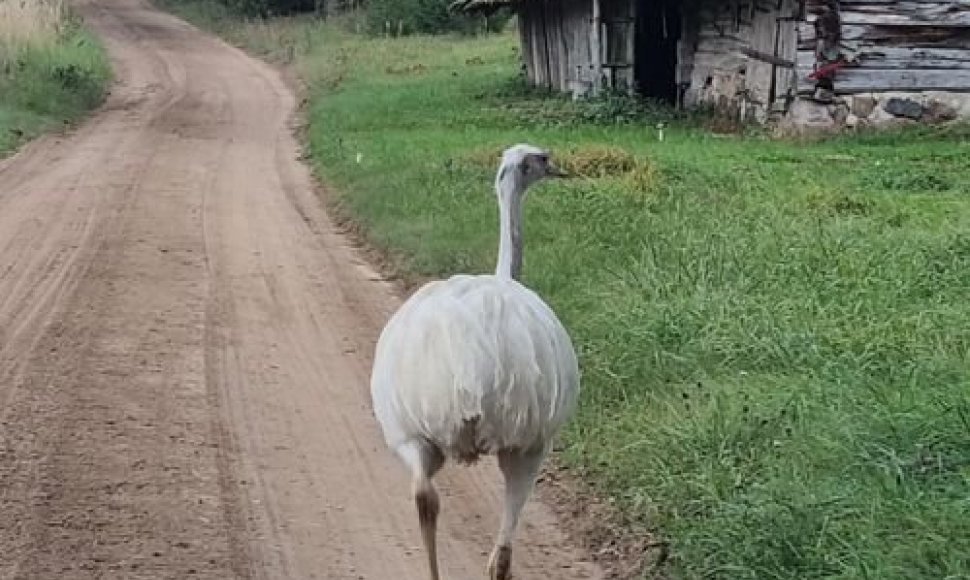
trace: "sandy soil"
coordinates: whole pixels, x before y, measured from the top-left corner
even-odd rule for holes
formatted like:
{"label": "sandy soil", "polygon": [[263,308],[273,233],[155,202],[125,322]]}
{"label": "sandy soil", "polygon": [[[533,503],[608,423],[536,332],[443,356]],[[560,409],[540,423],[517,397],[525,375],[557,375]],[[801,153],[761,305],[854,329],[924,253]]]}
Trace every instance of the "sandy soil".
{"label": "sandy soil", "polygon": [[[0,165],[0,579],[174,578],[425,579],[425,563],[404,472],[384,447],[369,408],[367,385],[372,348],[382,324],[399,300],[334,228],[315,193],[290,128],[296,100],[275,70],[139,0],[88,0],[79,5],[90,26],[105,39],[119,80],[102,111],[71,134],[40,139]],[[498,515],[500,483],[491,463],[474,469],[451,468],[439,478],[444,496],[442,559],[447,580],[481,578]],[[528,509],[513,567],[519,579],[596,578],[603,574],[568,542],[551,508],[534,502]]]}

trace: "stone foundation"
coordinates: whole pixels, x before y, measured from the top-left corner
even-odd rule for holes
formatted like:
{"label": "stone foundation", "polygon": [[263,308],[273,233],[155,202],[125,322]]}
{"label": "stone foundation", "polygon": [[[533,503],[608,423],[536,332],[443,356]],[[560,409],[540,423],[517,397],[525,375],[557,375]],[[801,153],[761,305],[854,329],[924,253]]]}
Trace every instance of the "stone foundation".
{"label": "stone foundation", "polygon": [[970,118],[970,93],[957,93],[928,91],[917,93],[874,93],[838,96],[820,99],[801,97],[793,101],[788,112],[778,123],[778,129],[784,134],[802,135],[824,133],[833,133],[867,127],[882,128],[902,126],[919,123],[935,124]]}

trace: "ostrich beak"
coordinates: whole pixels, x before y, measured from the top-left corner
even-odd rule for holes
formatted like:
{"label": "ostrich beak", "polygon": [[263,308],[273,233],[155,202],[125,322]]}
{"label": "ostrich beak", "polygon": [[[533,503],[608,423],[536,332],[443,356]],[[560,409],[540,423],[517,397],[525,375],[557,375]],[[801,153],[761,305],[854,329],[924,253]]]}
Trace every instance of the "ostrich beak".
{"label": "ostrich beak", "polygon": [[568,178],[572,176],[570,174],[559,167],[555,165],[550,162],[547,167],[547,173],[549,177],[558,178]]}

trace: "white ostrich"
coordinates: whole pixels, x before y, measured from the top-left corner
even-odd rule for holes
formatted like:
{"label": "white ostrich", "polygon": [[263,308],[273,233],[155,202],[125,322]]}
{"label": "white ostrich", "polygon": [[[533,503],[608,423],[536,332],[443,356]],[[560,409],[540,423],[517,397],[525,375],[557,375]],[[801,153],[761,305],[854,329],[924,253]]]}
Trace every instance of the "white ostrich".
{"label": "white ostrich", "polygon": [[411,471],[413,491],[432,580],[439,580],[436,544],[436,526],[440,498],[431,480],[448,457],[467,464],[486,454],[496,454],[505,482],[505,507],[500,529],[486,569],[491,580],[509,579],[512,540],[522,509],[533,489],[541,463],[549,451],[554,436],[573,412],[579,393],[579,368],[570,338],[552,310],[536,294],[518,282],[522,261],[522,205],[528,187],[544,178],[564,175],[550,162],[550,153],[529,145],[515,145],[504,152],[495,183],[500,209],[500,242],[496,275],[460,275],[425,285],[410,298],[389,321],[377,344],[371,383],[374,410],[388,444]]}

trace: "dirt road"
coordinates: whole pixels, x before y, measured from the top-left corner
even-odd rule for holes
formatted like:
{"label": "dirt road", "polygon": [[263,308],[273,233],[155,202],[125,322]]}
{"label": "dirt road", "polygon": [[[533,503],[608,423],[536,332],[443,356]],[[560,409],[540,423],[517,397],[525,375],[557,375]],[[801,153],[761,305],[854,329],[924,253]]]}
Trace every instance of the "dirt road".
{"label": "dirt road", "polygon": [[[106,40],[119,81],[104,109],[71,135],[40,139],[0,165],[0,579],[262,578],[404,580],[426,578],[405,473],[384,448],[368,405],[367,382],[372,344],[397,299],[328,222],[289,129],[295,98],[273,69],[138,0],[90,0],[80,6],[88,24]],[[499,482],[491,464],[471,470],[455,468],[443,473],[443,566],[447,580],[481,578],[499,507]],[[518,578],[593,578],[601,575],[566,541],[549,509],[535,503],[528,509],[514,566]]]}

